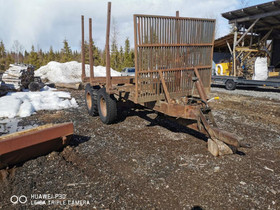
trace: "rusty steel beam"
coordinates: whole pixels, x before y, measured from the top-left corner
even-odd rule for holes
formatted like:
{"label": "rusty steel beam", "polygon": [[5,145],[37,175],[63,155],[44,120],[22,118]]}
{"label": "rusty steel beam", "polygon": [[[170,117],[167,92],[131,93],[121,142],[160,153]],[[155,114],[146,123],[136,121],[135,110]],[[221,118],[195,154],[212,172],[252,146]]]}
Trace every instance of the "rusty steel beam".
{"label": "rusty steel beam", "polygon": [[94,77],[94,61],[92,49],[93,42],[92,37],[92,20],[93,19],[89,18],[89,54],[90,70],[90,81],[92,81]]}
{"label": "rusty steel beam", "polygon": [[170,19],[187,20],[202,21],[207,21],[211,22],[216,20],[215,19],[201,18],[197,18],[185,17],[181,17],[167,16],[153,15],[139,14],[135,14],[135,16],[139,16],[147,18],[155,18]]}
{"label": "rusty steel beam", "polygon": [[[180,73],[179,71],[175,73],[175,87],[176,91],[179,91],[181,88],[181,71]],[[182,46],[182,44],[184,45],[182,42],[181,44],[180,38],[180,31],[179,22],[177,19],[176,23],[176,27],[177,39],[177,44]],[[179,57],[180,51],[178,47],[177,51],[177,55],[176,59],[178,60],[181,58]],[[179,11],[176,11],[176,16],[178,19],[179,15]],[[178,44],[179,42],[180,44]]]}
{"label": "rusty steel beam", "polygon": [[163,74],[161,70],[157,71],[159,72],[160,78],[164,91],[164,92],[166,99],[166,100],[169,104],[171,101],[170,95],[164,79]]}
{"label": "rusty steel beam", "polygon": [[196,87],[202,100],[205,100],[203,101],[207,102],[207,97],[206,93],[204,89],[204,86],[203,86],[201,78],[197,68],[196,66],[194,69],[195,74],[198,79],[199,80],[195,82]]}
{"label": "rusty steel beam", "polygon": [[111,11],[111,2],[108,2],[107,15],[107,21],[106,38],[106,70],[106,91],[109,92],[112,86],[111,76],[110,65],[110,45],[109,47],[110,41],[110,29]]}
{"label": "rusty steel beam", "polygon": [[[112,77],[111,79],[111,83],[114,84],[131,84],[135,83],[135,78],[132,76],[115,76],[117,77]],[[92,85],[97,83],[101,83],[105,84],[106,82],[106,77],[94,77],[91,82],[89,77],[87,77],[83,80],[86,82],[90,82],[91,84]]]}
{"label": "rusty steel beam", "polygon": [[238,139],[238,136],[237,136],[233,134],[219,129],[220,128],[210,126],[201,110],[199,110],[198,116],[199,114],[199,119],[200,119],[205,129],[209,135],[212,139],[217,139],[226,143],[233,146],[237,147],[237,148],[241,146]]}
{"label": "rusty steel beam", "polygon": [[[194,70],[194,67],[181,67],[177,68],[173,68],[165,69],[161,69],[162,72],[177,71],[187,70],[192,71]],[[144,70],[146,69],[142,70],[138,73],[145,73],[158,72],[158,70]],[[196,66],[197,69],[208,69],[212,66]]]}
{"label": "rusty steel beam", "polygon": [[86,76],[85,71],[85,56],[84,41],[84,17],[82,14],[81,19],[81,31],[82,35],[81,48],[81,52],[82,68],[82,74],[81,76],[82,82]]}
{"label": "rusty steel beam", "polygon": [[73,123],[64,123],[55,125],[50,124],[31,129],[0,137],[0,168],[4,168],[15,164],[20,163],[32,158],[42,155],[46,154],[54,150],[58,150],[67,144],[74,131]]}
{"label": "rusty steel beam", "polygon": [[[134,50],[135,56],[135,100],[134,98],[135,103],[138,103],[138,70],[139,72],[138,67],[139,69],[138,64],[138,51],[137,34],[137,29],[138,31],[139,34],[140,33],[140,22],[138,23],[137,24],[137,19],[135,15],[134,16],[134,42],[135,46]],[[139,35],[138,33],[139,38],[139,45],[140,43],[142,44],[141,38],[140,34]],[[139,26],[138,28],[136,27]]]}
{"label": "rusty steel beam", "polygon": [[212,43],[196,43],[190,44],[184,43],[186,44],[181,43],[183,44],[177,43],[173,43],[169,44],[141,44],[137,46],[140,47],[211,47],[212,45]]}

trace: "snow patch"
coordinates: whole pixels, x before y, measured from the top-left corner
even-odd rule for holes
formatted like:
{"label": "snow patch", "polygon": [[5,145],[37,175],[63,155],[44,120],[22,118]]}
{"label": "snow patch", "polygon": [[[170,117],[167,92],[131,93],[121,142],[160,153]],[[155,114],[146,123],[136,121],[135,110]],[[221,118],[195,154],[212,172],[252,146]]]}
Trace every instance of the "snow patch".
{"label": "snow patch", "polygon": [[[75,61],[68,62],[64,63],[54,62],[56,61],[51,61],[46,65],[39,68],[39,69],[35,71],[35,76],[40,76],[41,78],[44,82],[57,83],[76,83],[81,82],[82,64]],[[94,76],[99,77],[105,77],[106,75],[106,67],[100,66],[94,66]],[[121,76],[120,72],[114,71],[116,70],[111,69],[111,76]],[[90,67],[87,63],[85,66],[86,73],[86,77],[90,75]]]}
{"label": "snow patch", "polygon": [[18,97],[8,96],[4,96],[0,98],[0,117],[7,118],[14,118],[16,116],[23,101],[22,100],[17,98]]}
{"label": "snow patch", "polygon": [[74,108],[78,107],[76,100],[72,98],[69,92],[60,91],[56,91],[56,89],[52,88],[45,87],[39,92],[28,92],[30,91],[22,92],[8,93],[7,95],[0,98],[0,118],[13,118],[17,116],[22,117],[26,117],[31,115],[35,112],[41,110],[58,110],[63,109]]}
{"label": "snow patch", "polygon": [[20,106],[18,114],[21,117],[26,117],[31,115],[35,110],[33,106],[30,102],[31,101],[25,100]]}

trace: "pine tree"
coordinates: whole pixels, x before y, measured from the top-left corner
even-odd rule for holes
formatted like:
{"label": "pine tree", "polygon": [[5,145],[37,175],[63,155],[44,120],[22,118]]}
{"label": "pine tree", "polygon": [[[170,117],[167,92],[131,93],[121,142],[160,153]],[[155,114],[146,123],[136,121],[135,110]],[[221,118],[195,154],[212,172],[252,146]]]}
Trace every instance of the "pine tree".
{"label": "pine tree", "polygon": [[64,46],[61,50],[61,62],[67,62],[72,60],[72,52],[67,40],[65,38],[63,42]]}
{"label": "pine tree", "polygon": [[105,48],[101,53],[100,58],[101,56],[101,61],[100,65],[102,66],[106,66],[106,53]]}
{"label": "pine tree", "polygon": [[42,50],[43,49],[38,49],[38,59],[39,67],[45,65],[46,63],[45,56]]}
{"label": "pine tree", "polygon": [[23,62],[24,63],[28,63],[28,60],[29,54],[25,49],[24,53],[23,57],[24,55]]}
{"label": "pine tree", "polygon": [[[101,55],[100,50],[94,45],[94,41],[92,44],[92,51],[94,62],[94,66],[97,66],[101,64]],[[85,63],[89,64],[89,44],[86,40],[84,44],[85,48]]]}
{"label": "pine tree", "polygon": [[125,43],[124,61],[124,67],[133,67],[134,65],[134,53],[130,48],[130,42],[128,38],[126,38]]}
{"label": "pine tree", "polygon": [[123,48],[121,45],[119,53],[119,63],[120,67],[118,68],[123,69],[125,67],[124,64],[124,59],[125,61],[124,56]]}
{"label": "pine tree", "polygon": [[9,67],[9,65],[15,63],[15,60],[13,56],[12,57],[12,53],[8,53],[5,60],[5,69],[6,71]]}
{"label": "pine tree", "polygon": [[115,70],[120,71],[121,69],[119,68],[121,68],[119,64],[120,64],[119,59],[120,59],[119,54],[119,53],[116,42],[113,42],[111,49],[111,58],[110,56],[111,63],[111,67]]}
{"label": "pine tree", "polygon": [[30,55],[29,53],[28,59],[28,63],[35,66],[36,69],[37,67],[37,70],[40,66],[40,62],[39,57],[37,53],[38,52],[35,52],[34,44],[33,46],[32,44]]}
{"label": "pine tree", "polygon": [[52,46],[51,45],[48,53],[47,56],[47,62],[54,61],[55,59],[55,54],[54,54]]}
{"label": "pine tree", "polygon": [[5,47],[3,41],[0,41],[0,70],[5,70],[5,65],[6,61],[5,63],[6,54]]}
{"label": "pine tree", "polygon": [[118,49],[117,39],[118,33],[116,23],[114,19],[113,20],[113,28],[111,36],[111,41],[112,39],[111,46],[111,53],[110,60],[111,66],[114,70],[121,71],[121,66],[119,61],[120,57]]}

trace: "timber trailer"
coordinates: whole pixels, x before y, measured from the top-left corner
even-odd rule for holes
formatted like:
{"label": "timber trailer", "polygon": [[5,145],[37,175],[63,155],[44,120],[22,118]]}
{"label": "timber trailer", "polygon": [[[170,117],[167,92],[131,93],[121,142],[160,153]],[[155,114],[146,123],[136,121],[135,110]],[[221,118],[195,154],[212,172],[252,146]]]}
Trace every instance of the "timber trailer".
{"label": "timber trailer", "polygon": [[135,76],[120,76],[112,77],[110,74],[110,54],[109,43],[111,11],[111,2],[108,2],[106,38],[106,77],[98,77],[94,76],[93,65],[94,62],[92,54],[92,21],[90,17],[89,22],[89,45],[90,75],[86,76],[85,69],[84,22],[84,16],[81,17],[82,31],[82,42],[81,46],[82,62],[82,80],[85,85],[85,99],[89,115],[95,116],[99,115],[102,122],[108,124],[115,122],[117,115],[117,102],[132,102],[143,106],[163,114],[183,125],[202,133],[208,137],[208,148],[211,153],[216,156],[224,154],[222,144],[229,148],[248,147],[244,143],[242,146],[236,135],[220,130],[215,122],[211,109],[207,101],[207,93],[210,92],[211,70],[213,51],[215,24],[215,19],[209,19],[179,17],[179,11],[176,12],[176,17],[134,14]]}

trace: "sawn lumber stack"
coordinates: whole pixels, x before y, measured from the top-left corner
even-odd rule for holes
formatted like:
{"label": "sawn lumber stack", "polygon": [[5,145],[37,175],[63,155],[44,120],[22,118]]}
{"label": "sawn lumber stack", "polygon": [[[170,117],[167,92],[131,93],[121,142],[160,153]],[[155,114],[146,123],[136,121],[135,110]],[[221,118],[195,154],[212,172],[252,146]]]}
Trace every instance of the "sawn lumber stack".
{"label": "sawn lumber stack", "polygon": [[28,88],[28,85],[32,82],[34,81],[34,70],[33,66],[27,65],[19,65],[11,64],[9,69],[5,71],[2,77],[2,81],[3,81],[5,86],[11,89],[14,89],[19,90],[24,88]]}

